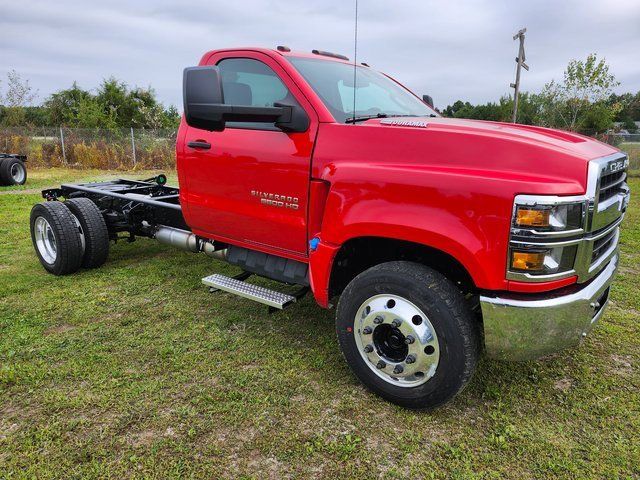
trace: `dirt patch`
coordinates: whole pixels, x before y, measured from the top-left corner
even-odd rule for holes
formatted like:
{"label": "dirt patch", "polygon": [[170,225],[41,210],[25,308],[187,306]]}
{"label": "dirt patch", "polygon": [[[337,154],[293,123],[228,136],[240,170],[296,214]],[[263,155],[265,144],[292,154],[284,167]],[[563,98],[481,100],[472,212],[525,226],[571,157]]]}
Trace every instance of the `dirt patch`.
{"label": "dirt patch", "polygon": [[626,275],[636,275],[640,273],[640,269],[632,267],[626,266],[620,266],[619,269],[619,274]]}
{"label": "dirt patch", "polygon": [[0,441],[2,441],[6,439],[9,435],[15,432],[19,429],[19,425],[17,423],[13,423],[9,424],[0,423]]}
{"label": "dirt patch", "polygon": [[12,190],[0,191],[0,195],[7,195],[11,194],[16,195],[23,195],[39,193],[41,192],[41,189],[23,189],[21,190]]}
{"label": "dirt patch", "polygon": [[129,435],[128,439],[133,446],[140,447],[147,447],[152,445],[155,440],[163,436],[159,434],[154,430],[149,429]]}
{"label": "dirt patch", "polygon": [[619,375],[627,376],[632,374],[633,370],[632,360],[630,356],[620,355],[615,355],[615,354],[610,356],[613,364],[613,372]]}
{"label": "dirt patch", "polygon": [[53,326],[48,328],[44,331],[45,335],[61,334],[75,329],[76,327],[72,325],[67,324],[63,324],[61,325]]}
{"label": "dirt patch", "polygon": [[568,391],[573,387],[574,383],[573,379],[567,378],[563,378],[556,380],[553,385],[555,389],[566,393]]}
{"label": "dirt patch", "polygon": [[250,456],[251,460],[248,461],[247,466],[249,471],[254,472],[261,472],[260,478],[267,478],[275,480],[283,478],[283,466],[281,462],[273,456],[265,457],[261,455],[259,451],[251,451]]}

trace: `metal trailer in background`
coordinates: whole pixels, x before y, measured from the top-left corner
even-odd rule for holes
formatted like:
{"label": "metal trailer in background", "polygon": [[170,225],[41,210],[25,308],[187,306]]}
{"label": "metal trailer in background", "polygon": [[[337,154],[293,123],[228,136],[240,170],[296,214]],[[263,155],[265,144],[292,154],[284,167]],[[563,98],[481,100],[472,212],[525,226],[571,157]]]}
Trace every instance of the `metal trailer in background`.
{"label": "metal trailer in background", "polygon": [[11,154],[5,153],[0,153],[0,186],[23,185],[27,179],[27,171],[25,163],[27,159],[26,155]]}

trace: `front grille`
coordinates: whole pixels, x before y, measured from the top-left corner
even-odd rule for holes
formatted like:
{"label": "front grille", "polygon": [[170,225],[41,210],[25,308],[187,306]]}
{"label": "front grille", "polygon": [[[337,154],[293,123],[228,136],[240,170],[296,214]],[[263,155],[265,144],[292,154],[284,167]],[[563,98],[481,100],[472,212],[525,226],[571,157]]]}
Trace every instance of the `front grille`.
{"label": "front grille", "polygon": [[616,237],[617,229],[614,230],[602,238],[596,240],[593,244],[592,256],[591,261],[592,264],[602,256],[609,248],[614,242]]}
{"label": "front grille", "polygon": [[621,192],[627,175],[625,169],[620,171],[606,174],[600,177],[600,183],[599,196],[598,198],[599,202],[605,201]]}

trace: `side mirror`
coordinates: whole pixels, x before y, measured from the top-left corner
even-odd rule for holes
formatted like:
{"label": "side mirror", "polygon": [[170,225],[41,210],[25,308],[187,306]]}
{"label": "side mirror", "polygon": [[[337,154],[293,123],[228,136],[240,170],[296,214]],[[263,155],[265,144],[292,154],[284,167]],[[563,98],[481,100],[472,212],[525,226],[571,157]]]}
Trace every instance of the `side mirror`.
{"label": "side mirror", "polygon": [[220,131],[224,130],[226,122],[258,122],[273,123],[284,131],[306,131],[309,125],[309,121],[301,107],[281,104],[271,107],[260,107],[240,105],[224,105],[224,93],[219,68],[215,66],[205,66],[203,67],[189,67],[184,70],[183,87],[184,112],[186,123],[192,127],[210,131]]}
{"label": "side mirror", "polygon": [[217,67],[190,67],[184,69],[183,80],[183,101],[185,119],[188,125],[197,128],[212,131],[223,131],[225,124],[222,113],[218,107],[223,106],[224,102],[220,72]]}
{"label": "side mirror", "polygon": [[434,105],[433,100],[431,96],[425,94],[425,95],[422,96],[423,102],[432,108],[434,108]]}

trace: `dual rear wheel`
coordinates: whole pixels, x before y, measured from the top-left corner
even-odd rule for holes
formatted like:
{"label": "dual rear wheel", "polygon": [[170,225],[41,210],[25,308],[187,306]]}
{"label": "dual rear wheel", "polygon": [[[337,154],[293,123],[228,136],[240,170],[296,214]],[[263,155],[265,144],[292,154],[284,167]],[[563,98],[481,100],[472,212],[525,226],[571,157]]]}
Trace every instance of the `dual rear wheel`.
{"label": "dual rear wheel", "polygon": [[63,275],[73,273],[80,268],[95,268],[101,266],[107,259],[109,248],[109,233],[104,219],[98,207],[89,198],[74,198],[63,202],[53,201],[37,204],[32,208],[30,221],[32,242],[41,263],[46,270],[55,275]]}

